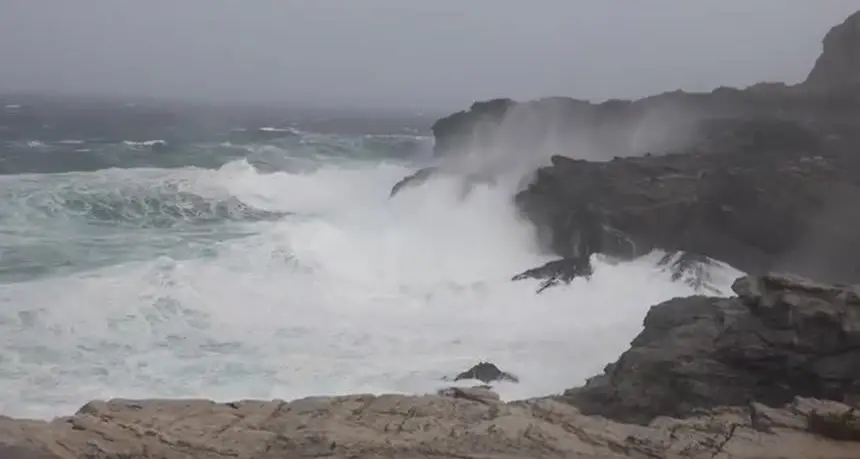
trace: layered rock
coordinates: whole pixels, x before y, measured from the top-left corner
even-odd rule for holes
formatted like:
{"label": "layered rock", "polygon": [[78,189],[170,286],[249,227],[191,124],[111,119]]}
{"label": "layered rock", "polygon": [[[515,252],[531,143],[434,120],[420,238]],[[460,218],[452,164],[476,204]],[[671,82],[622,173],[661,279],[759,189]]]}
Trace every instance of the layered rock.
{"label": "layered rock", "polygon": [[587,414],[597,414],[625,422],[646,423],[658,416],[688,416],[704,408],[747,405],[753,401],[776,407],[788,402],[796,395],[851,402],[860,392],[860,289],[856,287],[825,285],[789,276],[767,275],[742,277],[732,285],[738,297],[728,299],[702,296],[670,300],[651,308],[645,319],[643,332],[633,340],[630,349],[600,375],[590,379],[585,386],[566,391],[565,397]]}

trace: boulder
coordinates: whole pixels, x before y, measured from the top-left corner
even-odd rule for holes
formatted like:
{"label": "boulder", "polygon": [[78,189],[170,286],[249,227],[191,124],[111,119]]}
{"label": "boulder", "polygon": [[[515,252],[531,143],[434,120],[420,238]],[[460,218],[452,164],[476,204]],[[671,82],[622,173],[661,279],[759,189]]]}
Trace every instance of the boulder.
{"label": "boulder", "polygon": [[729,299],[700,296],[672,299],[651,308],[644,321],[644,328],[618,360],[607,366],[602,374],[589,379],[584,386],[566,391],[563,397],[586,414],[602,415],[615,420],[645,424],[659,416],[689,416],[698,410],[724,406],[746,406],[753,401],[769,406],[780,406],[799,396],[850,402],[860,391],[860,287],[820,284],[794,276],[771,275],[740,277],[732,287],[738,296]]}
{"label": "boulder", "polygon": [[476,379],[488,383],[498,381],[505,381],[517,383],[520,380],[515,376],[509,373],[501,371],[496,365],[488,362],[480,362],[467,370],[458,374],[453,381],[457,381],[469,379]]}

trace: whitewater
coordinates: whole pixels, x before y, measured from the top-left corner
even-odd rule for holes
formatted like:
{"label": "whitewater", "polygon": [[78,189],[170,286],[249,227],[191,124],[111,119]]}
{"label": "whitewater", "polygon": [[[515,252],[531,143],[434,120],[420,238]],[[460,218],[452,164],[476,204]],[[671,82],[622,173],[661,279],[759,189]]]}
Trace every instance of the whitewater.
{"label": "whitewater", "polygon": [[[0,415],[44,418],[72,413],[88,400],[109,398],[200,397],[222,400],[261,398],[293,399],[302,396],[369,392],[426,393],[452,383],[443,380],[485,359],[520,377],[520,384],[500,383],[495,386],[505,400],[557,393],[583,382],[624,351],[635,336],[649,307],[669,298],[698,293],[655,266],[659,253],[628,263],[609,263],[597,258],[594,277],[535,294],[539,281],[511,282],[510,276],[553,259],[536,245],[535,228],[519,217],[510,200],[519,182],[479,183],[465,196],[457,179],[443,176],[389,198],[391,185],[420,166],[419,160],[357,144],[351,138],[304,133],[286,144],[273,142],[239,146],[226,143],[183,146],[147,164],[143,142],[114,144],[108,163],[63,171],[0,174]],[[64,146],[79,156],[106,146],[66,139]],[[715,275],[724,294],[737,273],[727,268]],[[200,159],[220,148],[232,151],[230,158],[210,164]],[[31,151],[48,148],[47,141],[16,146]]]}

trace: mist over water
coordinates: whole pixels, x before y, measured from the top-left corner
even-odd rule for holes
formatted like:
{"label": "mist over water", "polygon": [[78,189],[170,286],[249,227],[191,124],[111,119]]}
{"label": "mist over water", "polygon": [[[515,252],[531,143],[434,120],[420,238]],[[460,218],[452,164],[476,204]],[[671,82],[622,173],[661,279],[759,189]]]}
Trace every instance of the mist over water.
{"label": "mist over water", "polygon": [[[0,178],[0,414],[39,417],[71,413],[90,399],[116,397],[284,398],[358,392],[429,392],[450,383],[441,381],[485,358],[520,377],[521,383],[496,386],[505,399],[551,394],[583,382],[626,348],[651,304],[693,292],[654,266],[659,254],[618,266],[598,261],[594,277],[536,295],[537,281],[510,282],[512,275],[552,259],[535,245],[534,227],[519,218],[510,201],[523,178],[518,174],[500,174],[494,183],[478,183],[466,193],[458,176],[439,176],[388,199],[391,184],[427,163],[422,148],[403,147],[404,137],[375,138],[372,145],[362,136],[299,132],[294,138],[238,144],[213,142],[184,145],[168,153],[145,150],[137,143],[106,145],[47,142],[7,145],[6,172]],[[65,170],[26,159],[26,151],[41,151],[45,158],[66,155]],[[111,149],[88,157],[87,167],[81,167],[69,145],[78,150]],[[727,288],[734,271],[716,272],[721,288]]]}

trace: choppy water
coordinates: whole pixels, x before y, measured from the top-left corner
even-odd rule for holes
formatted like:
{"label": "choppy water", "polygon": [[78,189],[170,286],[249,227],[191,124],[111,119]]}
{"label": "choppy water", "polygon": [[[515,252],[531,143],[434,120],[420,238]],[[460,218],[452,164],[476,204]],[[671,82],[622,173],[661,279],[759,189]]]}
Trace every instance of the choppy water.
{"label": "choppy water", "polygon": [[[43,417],[70,413],[89,399],[115,397],[293,398],[306,395],[357,392],[423,392],[442,386],[440,379],[485,358],[520,376],[522,383],[498,386],[505,399],[542,395],[578,384],[618,356],[637,332],[649,305],[693,291],[654,267],[657,255],[628,264],[598,264],[594,278],[534,295],[537,282],[509,282],[511,275],[551,259],[536,248],[532,227],[518,218],[510,203],[517,181],[479,185],[463,199],[460,184],[442,177],[388,199],[391,185],[420,165],[432,139],[406,135],[384,136],[317,134],[296,130],[281,138],[159,145],[138,142],[102,143],[86,140],[6,142],[0,151],[0,414]],[[724,271],[718,283],[725,288],[735,273]]]}

